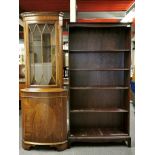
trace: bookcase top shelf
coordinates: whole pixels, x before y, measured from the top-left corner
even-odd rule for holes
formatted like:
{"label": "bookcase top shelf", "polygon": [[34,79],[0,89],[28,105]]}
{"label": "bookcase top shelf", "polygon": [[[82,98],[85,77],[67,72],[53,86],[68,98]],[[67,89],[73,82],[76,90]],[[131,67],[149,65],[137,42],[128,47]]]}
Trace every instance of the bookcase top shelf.
{"label": "bookcase top shelf", "polygon": [[79,27],[90,27],[94,28],[92,27],[97,28],[104,28],[102,27],[109,28],[114,27],[115,28],[119,27],[123,27],[127,28],[125,27],[130,28],[131,27],[131,23],[104,23],[106,24],[102,23],[70,23],[69,26],[70,28]]}

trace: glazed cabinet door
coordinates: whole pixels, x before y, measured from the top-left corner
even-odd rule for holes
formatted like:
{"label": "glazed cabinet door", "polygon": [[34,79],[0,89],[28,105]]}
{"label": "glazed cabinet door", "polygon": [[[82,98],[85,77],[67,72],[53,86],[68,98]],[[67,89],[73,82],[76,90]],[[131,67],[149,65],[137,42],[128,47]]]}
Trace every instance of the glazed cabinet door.
{"label": "glazed cabinet door", "polygon": [[58,34],[59,33],[58,28],[58,22],[56,21],[54,22],[39,22],[35,23],[33,22],[27,23],[27,41],[27,46],[28,46],[27,50],[28,50],[27,54],[28,74],[28,79],[27,79],[29,87],[55,87],[59,86],[59,79],[60,81],[59,73],[61,69],[60,68],[61,57],[59,49]]}

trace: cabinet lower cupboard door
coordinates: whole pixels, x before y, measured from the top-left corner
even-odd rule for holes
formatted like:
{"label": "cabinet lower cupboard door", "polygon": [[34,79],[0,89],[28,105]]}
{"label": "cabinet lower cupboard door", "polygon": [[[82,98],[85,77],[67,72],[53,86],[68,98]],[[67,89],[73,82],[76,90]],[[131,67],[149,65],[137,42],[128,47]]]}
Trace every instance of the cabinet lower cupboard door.
{"label": "cabinet lower cupboard door", "polygon": [[31,146],[36,145],[47,145],[56,146],[57,148],[61,147],[65,147],[67,144],[67,92],[65,91],[52,93],[54,92],[45,92],[35,93],[26,92],[26,89],[25,92],[22,92],[22,117],[23,125],[22,123],[23,133],[23,148],[27,149]]}

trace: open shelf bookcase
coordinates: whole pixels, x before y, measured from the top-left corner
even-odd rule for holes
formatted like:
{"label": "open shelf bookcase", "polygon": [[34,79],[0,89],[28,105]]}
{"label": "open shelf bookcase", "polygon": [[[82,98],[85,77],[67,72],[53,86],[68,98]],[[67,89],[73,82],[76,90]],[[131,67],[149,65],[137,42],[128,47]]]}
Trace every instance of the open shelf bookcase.
{"label": "open shelf bookcase", "polygon": [[129,95],[130,73],[130,44],[131,40],[130,36],[131,30],[130,24],[116,24],[108,23],[104,24],[98,23],[79,23],[74,24],[72,23],[69,27],[69,90],[70,95],[69,99],[70,107],[70,127],[69,138],[70,142],[101,142],[126,141],[129,147],[131,144],[131,139],[129,134],[130,122],[130,112]]}

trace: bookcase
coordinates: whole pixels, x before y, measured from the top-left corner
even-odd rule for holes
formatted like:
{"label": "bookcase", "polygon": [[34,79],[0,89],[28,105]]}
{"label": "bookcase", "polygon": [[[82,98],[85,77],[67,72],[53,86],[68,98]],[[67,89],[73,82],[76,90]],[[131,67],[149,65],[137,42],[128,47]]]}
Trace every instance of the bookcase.
{"label": "bookcase", "polygon": [[70,118],[70,123],[69,142],[106,142],[125,141],[130,148],[131,145],[130,130],[130,114],[129,93],[130,71],[130,59],[131,48],[130,50],[131,35],[130,37],[131,29],[130,24],[96,23],[71,23],[69,26],[69,102],[70,106],[69,110]]}

